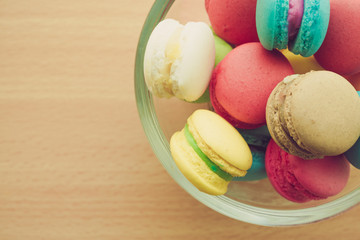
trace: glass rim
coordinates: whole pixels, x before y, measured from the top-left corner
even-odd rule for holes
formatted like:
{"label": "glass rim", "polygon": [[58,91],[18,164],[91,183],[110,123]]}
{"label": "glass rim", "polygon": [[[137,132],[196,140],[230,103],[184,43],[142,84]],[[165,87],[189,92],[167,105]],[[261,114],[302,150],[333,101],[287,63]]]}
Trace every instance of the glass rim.
{"label": "glass rim", "polygon": [[212,196],[198,191],[181,173],[177,168],[174,161],[169,161],[172,157],[169,148],[169,144],[165,136],[160,127],[156,114],[154,104],[151,93],[147,89],[144,79],[143,70],[143,64],[145,48],[150,35],[155,26],[164,18],[175,0],[156,0],[153,5],[146,19],[141,32],[136,53],[134,79],[136,102],[139,115],[144,131],[153,150],[160,162],[166,170],[179,185],[192,196],[199,201],[210,208],[228,217],[245,222],[265,226],[288,226],[311,223],[325,219],[339,214],[357,205],[360,201],[360,187],[342,197],[321,205],[304,209],[284,210],[270,209],[252,206],[247,204],[241,203],[225,196]]}

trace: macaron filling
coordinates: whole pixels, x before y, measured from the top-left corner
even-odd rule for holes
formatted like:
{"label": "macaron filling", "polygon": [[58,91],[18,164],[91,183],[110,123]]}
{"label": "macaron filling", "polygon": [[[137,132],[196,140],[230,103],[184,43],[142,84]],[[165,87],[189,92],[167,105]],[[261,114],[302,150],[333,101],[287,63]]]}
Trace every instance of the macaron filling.
{"label": "macaron filling", "polygon": [[300,28],[304,12],[304,0],[290,0],[286,1],[281,2],[283,3],[278,3],[276,11],[277,12],[276,17],[276,23],[277,21],[276,29],[276,33],[274,36],[275,39],[274,44],[274,48],[283,49],[287,47],[288,43],[296,38]]}
{"label": "macaron filling", "polygon": [[288,37],[289,41],[294,40],[297,35],[299,31],[301,24],[304,11],[304,0],[289,0],[289,8],[287,20],[288,22]]}
{"label": "macaron filling", "polygon": [[198,155],[205,163],[210,169],[212,171],[220,177],[226,181],[231,181],[233,178],[233,176],[228,173],[224,171],[217,165],[208,158],[199,147],[196,142],[196,141],[193,136],[190,132],[188,126],[188,124],[186,124],[184,129],[185,137],[190,146],[191,146]]}

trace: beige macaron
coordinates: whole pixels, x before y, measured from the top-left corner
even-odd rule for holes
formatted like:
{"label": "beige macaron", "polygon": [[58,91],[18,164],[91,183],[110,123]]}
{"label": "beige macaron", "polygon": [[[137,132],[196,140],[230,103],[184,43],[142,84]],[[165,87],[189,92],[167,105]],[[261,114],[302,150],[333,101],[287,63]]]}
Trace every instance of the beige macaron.
{"label": "beige macaron", "polygon": [[354,87],[343,77],[335,73],[328,71],[312,71],[305,74],[289,76],[279,83],[272,92],[268,100],[266,110],[266,118],[268,127],[271,135],[277,144],[284,150],[292,154],[306,159],[321,158],[324,156],[333,156],[341,154],[348,150],[356,141],[360,135],[360,99]]}

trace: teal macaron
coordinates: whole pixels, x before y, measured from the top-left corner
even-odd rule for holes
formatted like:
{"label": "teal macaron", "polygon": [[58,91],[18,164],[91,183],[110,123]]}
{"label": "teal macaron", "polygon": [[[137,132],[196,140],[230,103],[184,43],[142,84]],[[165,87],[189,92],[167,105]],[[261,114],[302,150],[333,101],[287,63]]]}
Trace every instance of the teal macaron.
{"label": "teal macaron", "polygon": [[263,179],[267,178],[267,175],[265,165],[265,156],[266,148],[271,138],[270,134],[266,125],[255,129],[237,129],[242,136],[249,145],[253,159],[253,164],[244,177],[236,177],[232,180],[237,181],[254,181]]}
{"label": "teal macaron", "polygon": [[265,165],[265,155],[266,149],[252,146],[250,146],[252,157],[253,160],[251,168],[247,171],[247,174],[243,177],[237,177],[233,178],[233,181],[243,181],[241,182],[248,181],[255,181],[267,178],[267,175]]}
{"label": "teal macaron", "polygon": [[330,16],[330,0],[257,0],[256,17],[256,23],[257,31],[261,44],[268,50],[289,48],[293,53],[308,57],[314,54],[320,47],[325,38],[328,27]]}
{"label": "teal macaron", "polygon": [[253,129],[237,129],[242,136],[249,145],[258,147],[262,148],[266,148],[271,138],[271,136],[268,129],[266,125],[261,126],[261,127]]}

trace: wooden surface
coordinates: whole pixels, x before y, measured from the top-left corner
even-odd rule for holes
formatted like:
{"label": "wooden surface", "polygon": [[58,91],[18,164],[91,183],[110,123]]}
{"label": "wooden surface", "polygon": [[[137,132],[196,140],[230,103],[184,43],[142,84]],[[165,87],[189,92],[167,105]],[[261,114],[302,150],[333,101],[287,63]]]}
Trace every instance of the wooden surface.
{"label": "wooden surface", "polygon": [[133,74],[136,45],[143,22],[152,4],[152,0],[50,0],[0,0],[0,240],[48,240],[85,239],[90,240],[131,239],[265,239],[269,240],[288,239],[360,239],[360,206],[356,207],[337,217],[321,222],[303,226],[283,228],[268,228],[235,221],[209,209],[194,199],[179,187],[165,171],[151,150],[139,120],[134,97]]}

